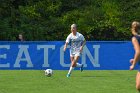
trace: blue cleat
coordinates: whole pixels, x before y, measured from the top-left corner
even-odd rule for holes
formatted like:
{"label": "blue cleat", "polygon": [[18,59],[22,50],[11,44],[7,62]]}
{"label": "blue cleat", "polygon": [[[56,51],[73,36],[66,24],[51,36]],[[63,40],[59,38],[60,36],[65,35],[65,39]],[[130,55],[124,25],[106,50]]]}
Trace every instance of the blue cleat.
{"label": "blue cleat", "polygon": [[80,69],[82,73],[83,70],[83,65],[84,67],[83,63]]}
{"label": "blue cleat", "polygon": [[70,77],[70,73],[69,75],[68,73],[66,77]]}

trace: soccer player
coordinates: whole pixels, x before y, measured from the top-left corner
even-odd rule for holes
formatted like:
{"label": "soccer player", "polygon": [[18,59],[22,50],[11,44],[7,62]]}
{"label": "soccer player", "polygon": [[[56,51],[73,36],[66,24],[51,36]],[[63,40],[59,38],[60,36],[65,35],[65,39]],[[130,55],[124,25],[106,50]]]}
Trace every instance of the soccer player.
{"label": "soccer player", "polygon": [[85,38],[84,37],[81,33],[77,32],[77,28],[76,24],[72,24],[71,27],[71,32],[68,36],[66,40],[66,42],[64,46],[64,51],[65,51],[69,43],[70,43],[70,53],[71,65],[67,75],[67,77],[70,77],[72,70],[76,67],[80,67],[81,73],[83,70],[83,64],[81,64],[77,63],[78,60],[82,52],[84,46],[86,42]]}
{"label": "soccer player", "polygon": [[135,20],[132,24],[131,30],[133,35],[132,39],[132,43],[134,47],[135,53],[134,58],[130,60],[131,63],[130,70],[133,70],[137,62],[139,66],[138,71],[136,77],[136,88],[140,93],[140,23],[136,21]]}

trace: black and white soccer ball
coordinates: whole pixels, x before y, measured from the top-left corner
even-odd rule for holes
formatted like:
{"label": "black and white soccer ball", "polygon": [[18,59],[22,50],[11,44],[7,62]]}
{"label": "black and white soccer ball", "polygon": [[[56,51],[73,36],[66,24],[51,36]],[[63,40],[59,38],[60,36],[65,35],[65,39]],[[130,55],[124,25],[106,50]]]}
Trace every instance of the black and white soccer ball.
{"label": "black and white soccer ball", "polygon": [[53,70],[51,69],[46,69],[45,72],[45,76],[51,77],[53,73]]}

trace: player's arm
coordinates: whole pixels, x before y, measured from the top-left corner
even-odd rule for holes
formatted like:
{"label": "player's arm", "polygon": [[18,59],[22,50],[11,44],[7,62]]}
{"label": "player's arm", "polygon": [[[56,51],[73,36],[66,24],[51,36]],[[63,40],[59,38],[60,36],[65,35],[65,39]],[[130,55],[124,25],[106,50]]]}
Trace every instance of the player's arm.
{"label": "player's arm", "polygon": [[63,51],[64,50],[65,51],[70,41],[70,35],[69,35],[66,40],[64,47]]}
{"label": "player's arm", "polygon": [[82,43],[81,47],[83,48],[85,46],[86,42],[86,41],[85,39]]}
{"label": "player's arm", "polygon": [[64,49],[63,50],[65,51],[68,45],[68,42],[66,42],[64,46]]}
{"label": "player's arm", "polygon": [[134,36],[132,39],[132,43],[134,47],[135,52],[134,59],[131,66],[130,65],[130,70],[133,70],[137,62],[139,61],[140,57],[140,47],[138,42],[136,38]]}
{"label": "player's arm", "polygon": [[80,52],[82,52],[84,45],[85,47],[86,42],[85,38],[81,45],[80,50]]}

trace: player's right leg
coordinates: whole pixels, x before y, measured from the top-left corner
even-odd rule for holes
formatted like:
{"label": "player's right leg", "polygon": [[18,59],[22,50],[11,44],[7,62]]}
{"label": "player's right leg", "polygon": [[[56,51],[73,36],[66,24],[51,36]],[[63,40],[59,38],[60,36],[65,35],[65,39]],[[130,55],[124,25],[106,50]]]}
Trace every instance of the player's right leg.
{"label": "player's right leg", "polygon": [[72,56],[71,57],[71,66],[67,75],[67,77],[70,77],[72,71],[76,66],[76,64],[79,58],[79,56],[74,56],[76,57]]}
{"label": "player's right leg", "polygon": [[71,65],[68,72],[67,77],[70,77],[71,73],[74,68],[72,65],[73,59],[74,61],[74,56],[72,55],[70,55]]}
{"label": "player's right leg", "polygon": [[140,71],[138,71],[136,77],[136,88],[140,93]]}

